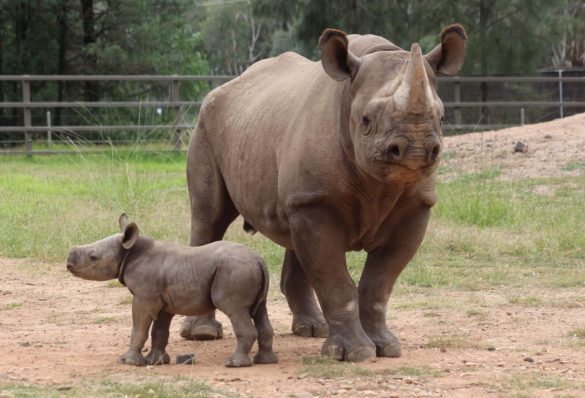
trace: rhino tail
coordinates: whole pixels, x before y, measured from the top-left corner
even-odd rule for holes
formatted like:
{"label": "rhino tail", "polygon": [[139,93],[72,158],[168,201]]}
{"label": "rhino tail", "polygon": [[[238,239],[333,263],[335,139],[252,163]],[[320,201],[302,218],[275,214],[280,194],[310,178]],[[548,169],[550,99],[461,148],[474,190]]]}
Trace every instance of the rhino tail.
{"label": "rhino tail", "polygon": [[245,219],[243,225],[243,230],[247,233],[254,235],[257,231],[257,229],[248,222]]}
{"label": "rhino tail", "polygon": [[253,317],[257,314],[260,308],[265,308],[266,304],[266,299],[269,287],[269,274],[265,263],[262,259],[258,259],[258,264],[262,272],[262,285],[259,291],[254,304],[249,314]]}

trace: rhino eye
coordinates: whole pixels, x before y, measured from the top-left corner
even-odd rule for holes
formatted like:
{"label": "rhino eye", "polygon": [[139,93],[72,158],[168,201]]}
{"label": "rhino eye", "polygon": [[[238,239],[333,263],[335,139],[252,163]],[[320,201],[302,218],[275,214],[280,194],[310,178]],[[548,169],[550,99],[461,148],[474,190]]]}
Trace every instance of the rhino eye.
{"label": "rhino eye", "polygon": [[92,261],[96,261],[100,258],[95,254],[90,254],[89,258],[91,262]]}
{"label": "rhino eye", "polygon": [[363,116],[362,119],[362,124],[367,127],[368,126],[370,125],[371,121],[369,117],[367,116]]}

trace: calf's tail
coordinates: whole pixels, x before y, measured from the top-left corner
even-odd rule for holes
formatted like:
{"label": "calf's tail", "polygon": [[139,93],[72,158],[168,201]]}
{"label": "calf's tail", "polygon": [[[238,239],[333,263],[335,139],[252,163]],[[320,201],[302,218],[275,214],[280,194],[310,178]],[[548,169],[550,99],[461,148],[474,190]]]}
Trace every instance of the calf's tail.
{"label": "calf's tail", "polygon": [[258,264],[262,272],[262,285],[259,291],[254,304],[251,310],[251,314],[252,318],[258,311],[261,305],[266,305],[266,297],[268,292],[269,284],[269,276],[266,264],[262,259],[258,259]]}

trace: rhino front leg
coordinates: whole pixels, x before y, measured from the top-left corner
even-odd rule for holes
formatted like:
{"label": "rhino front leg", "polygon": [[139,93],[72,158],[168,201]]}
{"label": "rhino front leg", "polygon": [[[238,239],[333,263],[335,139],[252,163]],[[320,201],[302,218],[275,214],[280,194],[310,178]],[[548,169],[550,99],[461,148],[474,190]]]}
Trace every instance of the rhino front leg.
{"label": "rhino front leg", "polygon": [[169,330],[172,319],[174,315],[164,311],[160,311],[152,326],[151,335],[151,349],[149,353],[146,357],[146,363],[150,365],[161,365],[170,363],[170,357],[166,351],[166,347],[168,343],[169,335]]}
{"label": "rhino front leg", "polygon": [[400,342],[387,326],[386,321],[386,314],[387,304],[394,285],[401,272],[415,254],[424,236],[429,218],[429,208],[426,207],[413,214],[408,214],[402,219],[406,220],[396,227],[397,232],[388,245],[380,248],[368,254],[365,266],[359,284],[359,302],[361,323],[365,331],[376,346],[376,354],[380,357],[399,357],[401,353]]}
{"label": "rhino front leg", "polygon": [[148,333],[152,322],[152,318],[150,314],[149,307],[140,303],[140,300],[134,297],[132,307],[133,328],[132,328],[130,346],[127,352],[119,358],[119,361],[124,364],[140,366],[144,366],[146,361],[141,352],[148,337]]}
{"label": "rhino front leg", "polygon": [[[188,155],[187,178],[191,209],[191,231],[190,246],[199,246],[223,239],[227,227],[234,221],[238,213],[228,192],[222,176],[206,138],[206,132],[199,124],[191,139]],[[211,340],[223,338],[222,324],[215,319],[215,311],[207,315],[195,317],[186,317],[181,325],[180,332],[181,337],[191,340]]]}
{"label": "rhino front leg", "polygon": [[329,327],[329,335],[322,348],[322,354],[330,356],[336,359],[357,362],[375,356],[375,346],[362,328],[359,317],[358,306],[358,295],[356,287],[348,272],[345,257],[345,248],[347,244],[346,228],[337,216],[327,208],[310,207],[295,210],[289,213],[289,217],[294,247],[300,263],[316,293],[324,315]]}
{"label": "rhino front leg", "polygon": [[287,248],[285,253],[281,277],[281,290],[286,298],[293,315],[292,328],[293,333],[305,337],[327,337],[328,331],[328,326],[317,304],[313,290],[302,268],[294,251]]}

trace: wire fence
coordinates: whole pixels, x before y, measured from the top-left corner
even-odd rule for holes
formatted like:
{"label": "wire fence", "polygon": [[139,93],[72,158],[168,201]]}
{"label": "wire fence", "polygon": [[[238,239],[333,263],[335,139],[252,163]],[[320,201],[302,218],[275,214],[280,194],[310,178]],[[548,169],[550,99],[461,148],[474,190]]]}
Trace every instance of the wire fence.
{"label": "wire fence", "polygon": [[[0,95],[13,99],[0,103],[0,154],[46,154],[66,151],[63,143],[85,143],[95,149],[104,144],[160,144],[160,149],[180,151],[188,139],[188,132],[195,124],[201,100],[209,90],[232,79],[232,76],[169,76],[147,75],[136,76],[116,75],[101,76],[65,75],[6,75],[0,77]],[[439,95],[443,100],[446,112],[444,134],[449,135],[464,131],[486,130],[549,120],[585,111],[585,77],[565,76],[560,72],[555,76],[495,77],[439,77]],[[110,85],[107,93],[117,92],[117,98],[72,101],[68,100],[42,101],[35,98],[46,97],[47,91],[58,91],[60,97],[82,96],[83,90],[74,86],[89,82]],[[56,82],[58,89],[47,87]]]}

